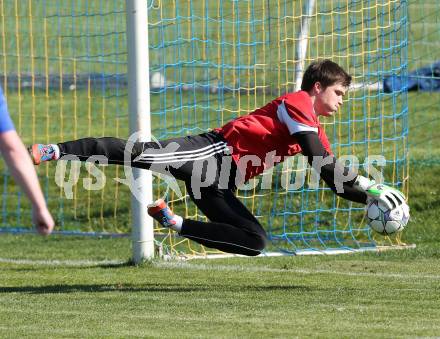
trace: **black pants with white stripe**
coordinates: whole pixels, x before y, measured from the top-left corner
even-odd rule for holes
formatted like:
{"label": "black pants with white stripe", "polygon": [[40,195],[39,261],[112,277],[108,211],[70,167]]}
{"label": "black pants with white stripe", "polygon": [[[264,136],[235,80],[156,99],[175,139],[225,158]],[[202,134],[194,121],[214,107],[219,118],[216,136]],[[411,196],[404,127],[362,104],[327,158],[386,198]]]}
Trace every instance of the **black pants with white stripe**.
{"label": "black pants with white stripe", "polygon": [[74,156],[82,161],[93,160],[88,158],[95,156],[105,157],[109,164],[127,165],[133,167],[152,170],[163,174],[167,174],[184,181],[191,198],[198,207],[210,221],[206,222],[184,219],[180,234],[205,246],[218,249],[225,252],[241,254],[252,256],[260,254],[266,244],[266,233],[260,224],[252,214],[235,195],[237,170],[234,162],[229,154],[226,142],[220,135],[214,132],[155,142],[132,142],[120,139],[108,137],[98,138],[86,138],[58,144],[62,157],[70,158]]}

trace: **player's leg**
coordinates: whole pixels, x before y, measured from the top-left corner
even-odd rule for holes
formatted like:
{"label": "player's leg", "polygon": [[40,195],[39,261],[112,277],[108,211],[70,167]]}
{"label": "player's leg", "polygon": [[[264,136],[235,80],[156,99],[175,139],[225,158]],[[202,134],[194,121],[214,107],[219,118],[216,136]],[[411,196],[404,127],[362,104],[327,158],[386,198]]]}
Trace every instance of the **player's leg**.
{"label": "player's leg", "polygon": [[[201,196],[197,199],[190,193],[192,199],[209,220],[209,222],[205,222],[188,219],[179,220],[180,224],[177,228],[175,216],[168,207],[161,201],[162,207],[161,211],[157,208],[155,211],[149,210],[150,214],[163,225],[178,231],[181,235],[197,242],[205,246],[218,249],[225,252],[254,256],[260,254],[265,247],[266,239],[266,234],[263,228],[252,214],[240,201],[234,194],[232,190],[223,190],[212,188],[201,189]],[[190,187],[187,191],[191,192]]]}
{"label": "player's leg", "polygon": [[266,244],[267,237],[266,232],[254,216],[235,195],[232,190],[222,190],[213,188],[201,189],[201,195],[199,199],[193,198],[194,202],[211,222],[202,222],[188,219],[184,220],[181,233],[184,236],[194,240],[208,247],[212,247],[227,252],[254,256],[260,254]]}
{"label": "player's leg", "polygon": [[91,157],[102,156],[111,164],[124,164],[128,160],[126,165],[130,165],[131,160],[143,150],[143,143],[134,142],[131,147],[127,147],[127,140],[110,137],[103,137],[101,138],[86,138],[55,144],[35,144],[28,148],[35,165],[46,161],[57,160],[64,157],[66,159],[77,159],[81,161],[88,161]]}
{"label": "player's leg", "polygon": [[109,164],[118,164],[147,169],[166,174],[170,174],[177,178],[185,181],[191,178],[193,171],[193,163],[219,154],[227,150],[226,142],[216,133],[206,133],[200,135],[190,136],[154,142],[131,142],[121,139],[109,137],[97,138],[85,138],[57,144],[34,144],[29,149],[33,161],[37,165],[44,161],[56,160],[64,158],[70,160],[75,159],[86,161],[92,158],[96,162],[98,156],[102,156]]}

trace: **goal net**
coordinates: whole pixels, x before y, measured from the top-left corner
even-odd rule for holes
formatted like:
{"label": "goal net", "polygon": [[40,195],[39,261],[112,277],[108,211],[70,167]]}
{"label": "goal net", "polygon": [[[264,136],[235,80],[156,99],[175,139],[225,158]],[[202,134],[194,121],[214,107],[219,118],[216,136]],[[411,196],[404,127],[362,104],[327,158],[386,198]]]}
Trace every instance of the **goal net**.
{"label": "goal net", "polygon": [[[157,140],[204,132],[254,110],[280,95],[298,88],[298,75],[311,61],[327,58],[339,63],[353,76],[354,87],[347,95],[340,114],[322,121],[336,157],[346,157],[365,174],[374,171],[386,183],[406,191],[408,176],[408,108],[406,87],[386,91],[382,85],[391,75],[405,81],[407,73],[408,19],[406,1],[396,0],[209,1],[205,0],[167,1],[151,0],[149,4],[149,37],[152,134]],[[102,1],[68,0],[61,2],[3,1],[1,5],[1,80],[17,130],[26,143],[64,141],[89,136],[105,136],[128,137],[128,124],[126,64],[125,7],[123,1]],[[303,157],[294,157],[242,187],[237,194],[266,229],[271,241],[268,250],[280,253],[298,253],[310,251],[367,249],[375,246],[378,239],[374,238],[363,217],[363,207],[336,197],[309,169]],[[126,234],[130,232],[130,189],[116,178],[124,178],[124,169],[111,166],[97,169],[83,164],[67,163],[63,165],[48,164],[39,167],[38,171],[50,208],[55,213],[60,233],[105,234]],[[30,226],[30,208],[4,168],[3,172],[2,231],[28,231]],[[153,193],[158,197],[166,197],[175,211],[188,218],[205,219],[188,197],[183,186],[178,189],[163,178],[155,176]],[[169,254],[203,255],[215,253],[164,229],[155,228],[156,242]]]}

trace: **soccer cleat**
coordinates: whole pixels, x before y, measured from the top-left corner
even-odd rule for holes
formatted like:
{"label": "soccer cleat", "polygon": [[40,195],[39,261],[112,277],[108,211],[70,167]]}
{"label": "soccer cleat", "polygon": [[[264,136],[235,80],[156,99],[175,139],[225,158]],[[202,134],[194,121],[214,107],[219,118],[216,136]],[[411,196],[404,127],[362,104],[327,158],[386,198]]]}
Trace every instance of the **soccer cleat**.
{"label": "soccer cleat", "polygon": [[175,215],[174,214],[167,204],[163,199],[158,199],[160,200],[157,200],[153,203],[148,205],[147,208],[148,214],[157,221],[163,226],[169,228],[175,225],[176,225]]}
{"label": "soccer cleat", "polygon": [[53,160],[56,160],[56,152],[53,146],[49,144],[50,145],[40,144],[34,144],[28,148],[29,153],[33,161],[34,165],[38,165],[42,162]]}

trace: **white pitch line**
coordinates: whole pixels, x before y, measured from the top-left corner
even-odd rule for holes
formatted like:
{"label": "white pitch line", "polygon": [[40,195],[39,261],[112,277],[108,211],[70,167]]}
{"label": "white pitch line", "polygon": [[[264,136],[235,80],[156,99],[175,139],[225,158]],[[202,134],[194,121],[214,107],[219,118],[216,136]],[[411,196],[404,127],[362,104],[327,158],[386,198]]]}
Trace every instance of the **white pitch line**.
{"label": "white pitch line", "polygon": [[295,269],[297,268],[282,269],[272,268],[264,266],[251,266],[229,265],[216,265],[194,264],[180,261],[178,262],[159,262],[155,264],[155,266],[165,268],[176,268],[200,270],[213,270],[247,272],[265,272],[288,273],[311,274],[329,274],[351,276],[372,276],[384,278],[415,279],[427,279],[440,280],[440,275],[419,275],[399,273],[386,273],[380,272],[376,273],[370,272],[353,272],[319,269],[315,270],[311,269]]}
{"label": "white pitch line", "polygon": [[60,266],[77,267],[92,266],[115,265],[119,265],[124,263],[127,261],[115,260],[103,260],[99,261],[87,260],[40,260],[22,259],[18,259],[0,258],[0,263],[6,263],[22,265],[27,265],[50,266]]}
{"label": "white pitch line", "polygon": [[[252,273],[257,272],[290,273],[294,273],[310,275],[317,274],[327,274],[359,277],[364,276],[383,278],[393,278],[409,280],[424,279],[440,280],[440,275],[419,275],[402,273],[364,272],[343,271],[320,269],[305,269],[293,268],[285,269],[273,268],[265,266],[237,265],[217,265],[195,264],[184,261],[153,261],[152,265],[158,268],[200,270],[242,272],[247,272]],[[79,267],[87,267],[111,265],[120,265],[126,263],[126,261],[116,260],[104,260],[100,261],[86,260],[42,260],[16,259],[0,258],[0,263],[5,263],[23,265],[54,266]]]}

